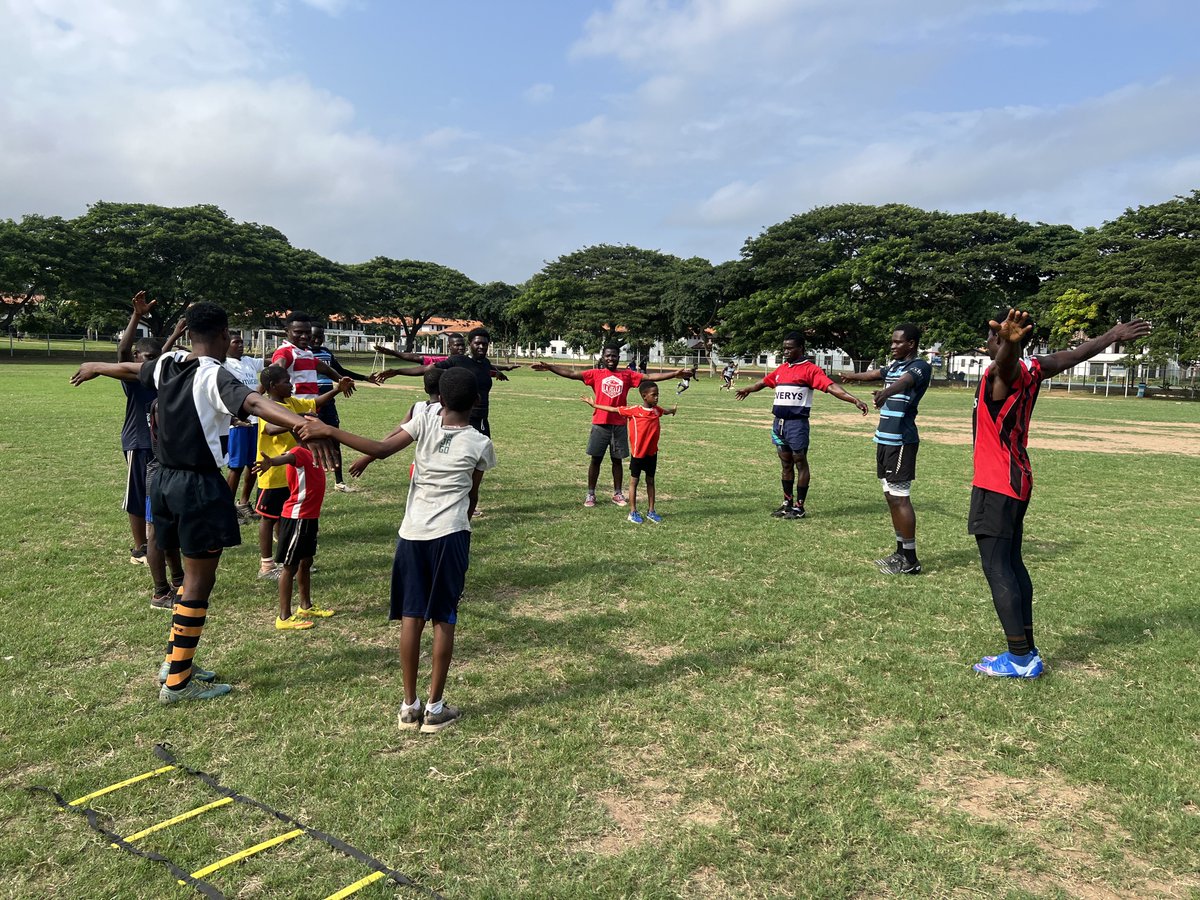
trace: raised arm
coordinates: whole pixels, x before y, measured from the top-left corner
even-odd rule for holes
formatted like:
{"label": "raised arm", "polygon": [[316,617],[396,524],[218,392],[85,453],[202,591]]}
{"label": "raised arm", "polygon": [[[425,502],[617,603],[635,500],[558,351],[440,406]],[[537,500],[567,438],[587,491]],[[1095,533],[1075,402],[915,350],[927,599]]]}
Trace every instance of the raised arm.
{"label": "raised arm", "polygon": [[396,376],[407,376],[412,377],[423,376],[428,369],[432,368],[432,366],[419,365],[419,366],[402,367],[394,369],[390,369],[384,370],[370,377],[370,380],[375,384],[380,385],[390,378]]}
{"label": "raised arm", "polygon": [[289,452],[276,457],[264,456],[263,458],[252,465],[251,470],[252,474],[260,474],[273,467],[296,464],[296,459],[295,455]]}
{"label": "raised arm", "polygon": [[186,316],[180,316],[172,332],[164,344],[162,350],[164,354],[171,351],[175,345],[182,337],[186,330]]}
{"label": "raised arm", "polygon": [[365,376],[347,369],[341,365],[340,361],[332,354],[330,354],[331,359],[329,365],[339,376],[351,378],[354,381],[370,381],[369,376]]}
{"label": "raised arm", "polygon": [[142,290],[135,294],[132,301],[132,312],[128,323],[123,333],[117,349],[117,362],[127,362],[133,359],[132,348],[136,335],[138,326],[143,316],[148,315],[157,304],[157,300],[146,301],[146,292]]}
{"label": "raised arm", "polygon": [[1093,357],[1115,343],[1125,343],[1147,336],[1151,330],[1151,323],[1141,320],[1134,320],[1127,323],[1118,323],[1101,336],[1084,342],[1076,347],[1038,358],[1045,377],[1051,377]]}
{"label": "raised arm", "polygon": [[315,419],[307,419],[300,430],[300,434],[303,440],[308,441],[324,438],[330,439],[357,450],[375,459],[383,459],[409,446],[413,441],[412,435],[405,429],[399,428],[382,441],[377,441],[335,428]]}
{"label": "raised arm", "polygon": [[1021,347],[1025,337],[1032,329],[1028,314],[1019,310],[1010,308],[1004,321],[989,320],[989,326],[997,335],[998,349],[992,365],[993,374],[991,388],[992,400],[997,402],[1005,400],[1011,392],[1020,374]]}
{"label": "raised arm", "polygon": [[594,399],[585,395],[580,397],[580,400],[594,409],[616,414],[619,414],[619,409],[615,407],[596,403]]}
{"label": "raised arm", "polygon": [[339,393],[349,396],[354,392],[354,381],[348,376],[340,379],[331,390],[315,398],[315,404],[318,409],[326,405],[337,397]]}
{"label": "raised arm", "polygon": [[[338,390],[337,392],[343,393],[348,397],[354,393],[355,388],[353,379],[348,377],[344,378],[334,369],[320,360],[316,360],[316,370],[319,374],[323,374],[333,381],[344,381],[349,383],[348,389],[344,390]],[[319,401],[318,406],[322,405]]]}
{"label": "raised arm", "polygon": [[548,371],[561,377],[582,381],[583,377],[581,372],[574,369],[550,363],[540,362],[536,362],[530,365],[531,370],[538,371]]}
{"label": "raised arm", "polygon": [[669,372],[643,375],[641,380],[646,381],[657,382],[676,379],[692,378],[696,377],[697,370],[694,366],[690,368],[682,368]]}
{"label": "raised arm", "polygon": [[881,381],[885,378],[883,369],[870,369],[863,372],[848,372],[830,373],[830,377],[837,383],[855,382],[860,383],[865,383]]}
{"label": "raised arm", "polygon": [[760,391],[768,386],[764,378],[745,388],[739,389],[735,394],[735,399],[740,401],[745,399],[750,393],[754,393]]}
{"label": "raised arm", "polygon": [[[241,409],[236,412],[239,418],[245,418],[250,415],[256,416],[275,426],[284,426],[284,430],[294,431],[301,428],[308,422],[315,421],[298,415],[280,404],[273,401],[261,394],[252,392],[245,398]],[[336,448],[330,442],[311,442],[309,448],[320,465],[326,469],[332,469],[336,463]]]}
{"label": "raised arm", "polygon": [[80,386],[85,382],[101,376],[123,381],[137,381],[143,363],[131,362],[104,363],[100,362],[84,362],[70,378],[70,383],[74,386]]}
{"label": "raised arm", "polygon": [[424,356],[417,354],[398,351],[380,344],[373,344],[372,349],[376,352],[410,362],[422,363]]}

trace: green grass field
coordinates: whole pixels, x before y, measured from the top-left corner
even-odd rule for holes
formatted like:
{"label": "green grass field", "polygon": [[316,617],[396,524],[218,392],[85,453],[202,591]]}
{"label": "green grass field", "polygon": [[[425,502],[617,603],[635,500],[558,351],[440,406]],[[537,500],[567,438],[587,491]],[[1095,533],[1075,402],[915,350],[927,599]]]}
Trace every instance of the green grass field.
{"label": "green grass field", "polygon": [[[432,737],[397,731],[399,624],[386,622],[388,579],[411,454],[373,466],[356,494],[327,497],[313,597],[339,613],[305,634],[273,631],[274,584],[257,580],[252,529],[223,559],[198,660],[235,684],[234,694],[208,703],[160,707],[154,679],[170,617],[150,608],[147,570],[129,564],[118,435],[125,401],[115,382],[69,388],[70,366],[9,364],[0,368],[9,398],[0,442],[7,468],[0,520],[0,895],[23,897],[191,897],[161,866],[121,853],[27,786],[47,784],[71,798],[158,766],[151,747],[167,740],[183,762],[218,775],[225,784],[348,841],[447,897],[1200,896],[1200,679],[1198,405],[1048,396],[1034,415],[1035,492],[1025,539],[1047,676],[1027,684],[975,677],[969,665],[1002,644],[965,517],[970,481],[968,391],[937,389],[922,402],[923,442],[915,497],[924,577],[900,581],[878,574],[870,561],[892,550],[891,529],[874,472],[873,422],[826,395],[816,398],[809,519],[789,523],[767,517],[779,501],[778,465],[769,446],[769,394],[740,403],[700,378],[664,425],[658,483],[663,526],[632,526],[610,502],[583,509],[587,415],[580,384],[523,370],[493,391],[492,423],[501,466],[486,478],[447,698],[466,712],[459,727]],[[317,844],[301,839],[211,876],[228,897],[327,896],[367,871]],[[163,832],[144,843],[192,870],[287,829],[261,814],[234,806]],[[128,833],[213,798],[187,779],[165,776],[94,801],[117,832]],[[339,402],[346,428],[380,437],[419,396],[415,379]],[[355,896],[420,896],[376,883]]]}

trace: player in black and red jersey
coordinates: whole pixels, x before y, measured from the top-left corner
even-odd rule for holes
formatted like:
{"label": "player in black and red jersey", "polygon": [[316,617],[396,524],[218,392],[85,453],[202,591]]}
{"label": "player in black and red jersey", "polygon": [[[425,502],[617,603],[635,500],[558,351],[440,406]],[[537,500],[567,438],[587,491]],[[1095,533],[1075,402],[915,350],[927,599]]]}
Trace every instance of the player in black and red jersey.
{"label": "player in black and red jersey", "polygon": [[973,669],[989,676],[1037,678],[1045,667],[1034,641],[1032,608],[1033,590],[1030,576],[1022,560],[1023,523],[1031,495],[1032,477],[1027,448],[1029,423],[1042,381],[1093,357],[1112,345],[1140,339],[1150,333],[1150,323],[1138,320],[1116,325],[1105,333],[1070,350],[1024,360],[1020,351],[1029,341],[1033,328],[1027,313],[1011,308],[1002,321],[990,320],[986,351],[993,361],[981,381],[975,403],[973,426],[974,475],[967,531],[976,537],[982,565],[1009,649],[998,656],[985,656]]}
{"label": "player in black and red jersey", "polygon": [[805,502],[810,481],[810,471],[807,459],[809,443],[809,419],[814,389],[823,391],[857,407],[863,416],[867,415],[868,406],[834,382],[813,362],[804,358],[804,338],[799,332],[793,331],[786,335],[783,342],[784,363],[755,384],[737,391],[736,400],[743,400],[751,393],[770,387],[774,389],[772,440],[781,462],[781,478],[784,501],[771,515],[777,518],[797,519],[805,517]]}

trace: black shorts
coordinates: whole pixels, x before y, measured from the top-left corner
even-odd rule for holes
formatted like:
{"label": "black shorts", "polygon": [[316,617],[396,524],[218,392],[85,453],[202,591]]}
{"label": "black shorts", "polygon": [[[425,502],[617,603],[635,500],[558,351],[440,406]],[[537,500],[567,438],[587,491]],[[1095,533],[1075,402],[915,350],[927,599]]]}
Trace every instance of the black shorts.
{"label": "black shorts", "polygon": [[304,559],[311,559],[316,556],[319,523],[318,519],[302,519],[280,518],[279,535],[274,562],[286,566],[294,566]]}
{"label": "black shorts", "polygon": [[968,522],[968,534],[972,535],[1010,539],[1020,533],[1030,500],[1020,500],[1001,493],[991,491],[975,486],[972,490]]}
{"label": "black shorts", "polygon": [[592,424],[587,449],[587,455],[594,458],[603,456],[608,452],[613,460],[622,460],[630,456],[628,437],[628,430],[625,423],[616,425]]}
{"label": "black shorts", "polygon": [[469,419],[470,426],[489,438],[491,437],[490,428],[490,424],[487,417],[479,417],[471,416]]}
{"label": "black shorts", "polygon": [[157,544],[164,551],[179,549],[185,557],[203,559],[218,556],[224,548],[236,546],[242,542],[232,493],[219,471],[197,472],[162,466],[152,484],[151,504]]}
{"label": "black shorts", "polygon": [[284,487],[276,488],[259,488],[256,504],[256,511],[263,517],[271,519],[280,519],[283,508],[290,494],[289,488]]}
{"label": "black shorts", "polygon": [[319,420],[333,427],[340,427],[340,417],[338,413],[335,400],[332,400],[317,409],[316,415]]}
{"label": "black shorts", "polygon": [[653,478],[656,472],[658,455],[656,454],[649,456],[640,458],[636,457],[631,458],[629,469],[631,478],[637,478],[643,474],[648,478]]}
{"label": "black shorts", "polygon": [[400,537],[397,544],[391,581],[390,619],[413,617],[453,624],[457,622],[457,608],[465,587],[465,579],[469,564],[470,531],[464,530],[427,541],[411,541]]}
{"label": "black shorts", "polygon": [[895,484],[906,484],[916,479],[916,460],[919,444],[914,443],[897,446],[877,444],[877,476],[880,480]]}
{"label": "black shorts", "polygon": [[123,451],[127,462],[127,480],[125,493],[121,507],[129,514],[145,516],[147,505],[146,469],[150,460],[154,458],[153,452],[148,449],[136,449]]}

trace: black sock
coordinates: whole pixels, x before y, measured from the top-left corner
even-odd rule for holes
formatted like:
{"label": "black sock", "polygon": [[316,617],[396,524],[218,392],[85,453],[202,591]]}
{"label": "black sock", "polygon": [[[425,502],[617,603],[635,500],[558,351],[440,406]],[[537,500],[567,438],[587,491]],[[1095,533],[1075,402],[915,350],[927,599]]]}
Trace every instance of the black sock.
{"label": "black sock", "polygon": [[916,542],[913,538],[912,540],[902,540],[900,551],[906,562],[913,565],[917,562],[916,547]]}
{"label": "black sock", "polygon": [[1016,656],[1027,656],[1031,651],[1031,646],[1025,635],[1015,636],[1006,635],[1009,653]]}
{"label": "black sock", "polygon": [[798,488],[795,505],[799,507],[804,507],[805,502],[808,491],[808,485],[804,485]]}
{"label": "black sock", "polygon": [[1037,652],[1034,636],[1033,626],[1028,626],[1024,628],[1026,640],[1031,652]]}
{"label": "black sock", "polygon": [[790,505],[793,501],[794,485],[794,480],[781,480],[785,504],[786,503]]}

